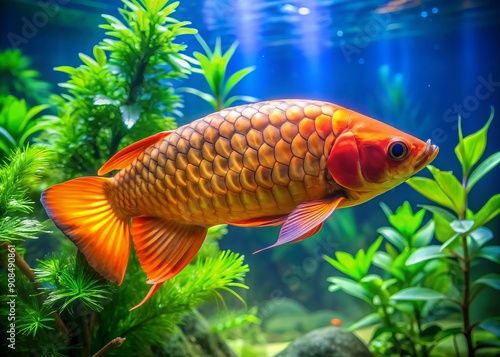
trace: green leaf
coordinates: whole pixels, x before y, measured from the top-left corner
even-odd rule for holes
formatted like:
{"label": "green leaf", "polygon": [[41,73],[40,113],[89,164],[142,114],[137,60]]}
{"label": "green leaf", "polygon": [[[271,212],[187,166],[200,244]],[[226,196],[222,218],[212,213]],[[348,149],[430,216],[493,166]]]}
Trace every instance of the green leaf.
{"label": "green leaf", "polygon": [[427,210],[432,213],[440,216],[449,222],[450,222],[457,219],[453,214],[446,210],[441,207],[429,205],[419,205],[419,207],[421,207]]}
{"label": "green leaf", "polygon": [[179,91],[189,93],[197,96],[209,103],[212,107],[216,108],[217,104],[215,97],[208,93],[203,92],[195,88],[183,87],[184,88],[179,88]]}
{"label": "green leaf", "polygon": [[377,251],[373,259],[373,264],[378,267],[388,272],[391,272],[393,261],[393,260],[389,254],[385,252],[379,251],[378,253]]}
{"label": "green leaf", "polygon": [[385,238],[392,244],[400,251],[404,250],[407,245],[407,243],[402,235],[395,229],[391,227],[381,227],[376,231],[380,234]]}
{"label": "green leaf", "polygon": [[367,249],[364,262],[359,263],[363,270],[364,274],[365,275],[366,275],[373,261],[375,255],[380,247],[381,244],[383,240],[382,237],[380,237]]}
{"label": "green leaf", "polygon": [[59,67],[55,67],[54,70],[57,71],[69,74],[69,75],[73,75],[79,71],[75,68],[68,66],[57,66]]}
{"label": "green leaf", "polygon": [[493,239],[493,233],[488,229],[484,227],[481,227],[470,233],[468,237],[469,249],[469,255],[474,256],[481,247],[492,239]]}
{"label": "green leaf", "polygon": [[338,288],[344,292],[352,296],[359,298],[363,300],[369,304],[372,302],[372,297],[363,288],[360,284],[354,281],[345,278],[337,277],[331,277],[326,280],[331,281],[332,285],[329,289],[331,291],[333,285],[333,288]]}
{"label": "green leaf", "polygon": [[83,62],[92,69],[94,70],[98,70],[99,68],[99,66],[97,62],[93,59],[87,55],[82,53],[79,53],[79,56],[82,61]]}
{"label": "green leaf", "polygon": [[446,296],[441,293],[434,290],[428,288],[414,287],[403,289],[396,293],[391,296],[391,300],[404,301],[425,301],[437,299],[446,299]]}
{"label": "green leaf", "polygon": [[455,232],[451,226],[449,221],[448,221],[440,215],[438,214],[433,214],[433,219],[435,223],[435,228],[434,232],[437,239],[439,241],[443,243],[449,240],[455,233]]}
{"label": "green leaf", "polygon": [[[494,110],[492,106],[490,116],[487,122],[483,128],[476,132],[464,138],[459,140],[459,144],[455,147],[455,152],[463,168],[464,176],[468,176],[468,174],[473,166],[477,163],[483,154],[486,147],[487,139],[487,132],[492,120],[494,116]],[[461,127],[460,132],[461,134]]]}
{"label": "green leaf", "polygon": [[500,336],[500,318],[496,317],[492,318],[490,318],[485,320],[479,324],[479,327],[494,334],[496,336]]}
{"label": "green leaf", "polygon": [[381,291],[381,287],[383,283],[383,281],[380,276],[373,274],[369,274],[371,275],[364,276],[359,282],[361,286],[373,296],[379,295]]}
{"label": "green leaf", "polygon": [[387,218],[394,214],[388,205],[383,202],[380,202],[379,204]]}
{"label": "green leaf", "polygon": [[429,342],[435,341],[435,336],[442,332],[442,328],[439,325],[433,324],[427,326],[422,330],[420,334],[420,338],[424,341]]}
{"label": "green leaf", "polygon": [[474,225],[474,221],[470,220],[455,220],[451,222],[450,221],[450,225],[453,230],[457,233],[461,234],[469,231]]}
{"label": "green leaf", "polygon": [[461,242],[460,240],[462,236],[457,233],[453,236],[440,247],[441,251],[445,251],[447,249],[451,251],[456,251],[454,250],[461,247]]}
{"label": "green leaf", "polygon": [[480,285],[478,284],[483,284],[497,290],[500,290],[500,275],[498,274],[491,273],[483,276],[476,280],[473,284],[473,286]]}
{"label": "green leaf", "polygon": [[480,249],[477,255],[477,257],[482,258],[489,260],[498,264],[500,264],[500,246],[485,246]]}
{"label": "green leaf", "polygon": [[354,259],[350,254],[343,252],[336,252],[337,261],[327,256],[323,256],[323,258],[338,270],[347,275],[357,280],[359,280],[362,276],[356,263]]}
{"label": "green leaf", "polygon": [[496,152],[482,162],[471,174],[468,181],[466,186],[467,190],[471,190],[474,185],[483,177],[500,163],[500,152]]}
{"label": "green leaf", "polygon": [[103,67],[106,65],[107,59],[105,53],[102,49],[102,48],[97,45],[93,48],[94,57],[99,65],[99,66]]}
{"label": "green leaf", "polygon": [[358,268],[355,260],[353,256],[348,253],[340,251],[337,251],[335,254],[338,262],[343,265],[345,269],[344,273],[356,279],[360,279],[361,275]]}
{"label": "green leaf", "polygon": [[348,327],[347,330],[350,332],[366,327],[375,325],[381,322],[382,321],[380,317],[377,313],[372,313],[366,316],[365,316],[359,320]]}
{"label": "green leaf", "polygon": [[226,82],[224,88],[223,93],[223,97],[226,97],[236,84],[240,82],[244,77],[250,73],[255,70],[255,67],[246,67],[232,74]]}
{"label": "green leaf", "polygon": [[225,101],[224,100],[223,107],[226,107],[224,108],[231,106],[234,102],[239,101],[249,102],[250,103],[257,102],[259,99],[255,97],[242,95],[236,95],[229,98]]}
{"label": "green leaf", "polygon": [[499,214],[500,214],[500,194],[496,194],[489,199],[486,203],[474,216],[474,228],[479,227],[484,225]]}
{"label": "green leaf", "polygon": [[464,204],[464,190],[461,184],[457,178],[450,172],[442,171],[438,169],[431,165],[427,165],[427,167],[432,174],[435,180],[438,184],[441,189],[446,195],[453,203],[455,212],[460,212]]}
{"label": "green leaf", "polygon": [[422,209],[414,214],[413,213],[410,203],[406,200],[396,211],[393,215],[389,216],[389,221],[396,230],[401,233],[405,240],[409,242],[412,235],[417,231],[421,224],[423,220],[426,211]]}
{"label": "green leaf", "polygon": [[453,210],[455,209],[455,205],[449,198],[441,189],[437,182],[429,178],[419,177],[412,177],[405,182],[411,186],[411,187],[424,196],[432,201],[444,206]]}
{"label": "green leaf", "polygon": [[434,338],[434,341],[437,342],[450,336],[461,334],[462,334],[462,328],[458,327],[454,328],[451,328],[445,329],[437,333]]}
{"label": "green leaf", "polygon": [[432,246],[427,246],[419,248],[413,252],[413,253],[408,259],[405,264],[408,266],[433,259],[440,258],[445,258],[449,255],[441,251],[441,246],[437,245],[430,245]]}
{"label": "green leaf", "polygon": [[433,220],[429,220],[424,226],[413,235],[412,240],[412,246],[416,248],[421,248],[419,247],[427,246],[432,240],[434,234],[435,228],[435,224]]}

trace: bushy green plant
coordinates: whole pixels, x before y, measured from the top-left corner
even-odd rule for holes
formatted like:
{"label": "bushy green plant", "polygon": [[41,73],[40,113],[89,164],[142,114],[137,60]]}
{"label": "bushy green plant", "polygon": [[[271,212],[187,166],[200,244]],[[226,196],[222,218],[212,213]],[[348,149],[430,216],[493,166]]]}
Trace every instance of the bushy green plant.
{"label": "bushy green plant", "polygon": [[37,234],[44,231],[44,227],[40,222],[25,216],[33,211],[33,206],[34,202],[31,201],[28,194],[39,175],[41,170],[47,163],[47,154],[43,149],[35,147],[27,147],[24,149],[18,148],[12,151],[5,162],[0,165],[0,244],[36,238]]}
{"label": "bushy green plant", "polygon": [[226,74],[228,64],[234,53],[239,43],[234,42],[225,53],[222,53],[221,39],[217,36],[215,47],[213,52],[200,35],[195,35],[205,52],[205,54],[198,52],[194,52],[193,56],[198,60],[201,70],[192,70],[202,74],[209,86],[211,93],[207,93],[194,88],[182,88],[183,91],[196,95],[207,102],[213,107],[215,111],[219,111],[230,106],[237,101],[256,102],[257,98],[241,95],[228,96],[234,87],[245,77],[256,68],[252,66],[243,68],[232,74],[226,80],[227,72]]}
{"label": "bushy green plant", "polygon": [[69,81],[59,84],[69,93],[54,97],[60,120],[58,127],[48,134],[46,139],[55,149],[59,165],[67,178],[87,174],[94,174],[102,164],[122,147],[149,135],[176,127],[173,115],[180,115],[181,98],[175,93],[172,81],[185,77],[191,73],[190,58],[183,54],[187,45],[175,42],[178,36],[195,34],[196,30],[187,27],[189,22],[177,20],[170,16],[175,12],[179,2],[144,0],[123,0],[124,8],[119,10],[123,20],[107,15],[103,15],[107,23],[100,26],[107,31],[106,38],[93,48],[93,58],[83,53],[79,55],[83,64],[77,67],[61,66],[55,69],[70,75]]}
{"label": "bushy green plant", "polygon": [[14,149],[19,147],[23,147],[28,143],[28,139],[32,136],[50,128],[54,122],[53,116],[37,116],[43,111],[50,107],[47,105],[37,105],[29,109],[24,99],[18,99],[13,96],[8,96],[3,99],[3,103],[0,106],[0,156],[7,155]]}
{"label": "bushy green plant", "polygon": [[[410,186],[441,206],[423,205],[415,214],[407,201],[393,213],[386,205],[381,205],[392,226],[378,229],[381,236],[365,251],[360,249],[354,256],[344,252],[336,252],[336,259],[325,257],[328,262],[350,278],[335,276],[330,278],[330,291],[341,290],[368,303],[375,311],[349,327],[352,330],[372,325],[377,325],[371,341],[372,350],[377,354],[394,355],[428,356],[441,340],[450,337],[466,336],[468,356],[474,356],[477,349],[500,345],[498,338],[500,321],[496,316],[483,321],[473,320],[470,313],[471,305],[485,287],[500,290],[500,278],[498,274],[476,271],[474,283],[471,277],[472,267],[483,258],[500,264],[500,246],[486,245],[494,236],[484,225],[500,213],[500,194],[493,195],[475,214],[468,208],[469,192],[478,181],[500,163],[500,153],[493,154],[472,170],[482,157],[486,146],[487,131],[494,114],[481,130],[464,139],[459,125],[459,143],[455,150],[463,169],[463,177],[461,182],[450,172],[442,171],[432,166],[427,166],[434,178],[413,177],[407,181]],[[491,340],[478,340],[473,338],[474,329],[481,329],[490,333]],[[422,226],[425,211],[432,212],[433,217]],[[383,270],[383,275],[370,273],[373,265]],[[383,239],[386,239],[385,251],[379,251]],[[429,245],[434,237],[443,244]]]}
{"label": "bushy green plant", "polygon": [[22,52],[18,49],[8,49],[0,52],[0,106],[6,96],[11,95],[21,98],[25,98],[29,103],[29,105],[34,105],[40,103],[45,103],[48,99],[50,85],[46,82],[39,79],[39,72],[31,68],[31,60],[27,57],[22,55]]}

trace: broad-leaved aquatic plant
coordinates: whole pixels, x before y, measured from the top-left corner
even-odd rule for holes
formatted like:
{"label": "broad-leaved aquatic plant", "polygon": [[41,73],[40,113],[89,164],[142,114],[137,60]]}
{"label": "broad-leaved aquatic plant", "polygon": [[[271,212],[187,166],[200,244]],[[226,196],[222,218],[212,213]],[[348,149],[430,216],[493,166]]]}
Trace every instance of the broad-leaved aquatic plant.
{"label": "broad-leaved aquatic plant", "polygon": [[[459,142],[454,151],[463,169],[461,181],[450,172],[440,170],[433,166],[427,166],[433,178],[413,177],[406,182],[421,194],[440,206],[421,205],[422,209],[414,213],[407,201],[393,213],[386,205],[381,205],[392,226],[378,229],[381,236],[366,250],[359,250],[354,256],[344,252],[336,252],[335,258],[325,257],[327,261],[349,278],[337,276],[329,278],[331,292],[341,290],[364,301],[372,307],[374,311],[349,327],[350,331],[375,324],[376,328],[371,339],[371,350],[377,354],[389,356],[409,355],[414,356],[429,356],[432,350],[443,340],[452,337],[454,341],[461,336],[465,337],[468,355],[473,357],[478,349],[500,346],[500,318],[495,317],[479,320],[471,316],[471,306],[486,288],[500,290],[500,274],[481,271],[478,263],[484,259],[500,265],[500,246],[486,244],[493,239],[493,232],[484,226],[500,213],[500,194],[495,194],[475,213],[467,206],[471,199],[470,191],[482,178],[500,163],[500,152],[495,153],[484,160],[474,169],[481,159],[486,146],[488,129],[493,118],[493,112],[485,126],[477,132],[464,138],[459,124]],[[433,218],[422,225],[425,211],[432,212]],[[373,265],[383,270],[382,276],[370,272]],[[481,338],[474,338],[474,331],[482,331]],[[385,238],[385,251],[378,250]],[[455,342],[455,352],[448,349],[448,353],[460,353]],[[442,244],[431,244],[434,238]],[[471,278],[473,266],[475,279]]]}
{"label": "broad-leaved aquatic plant", "polygon": [[195,95],[206,101],[213,107],[215,111],[219,111],[230,106],[237,101],[256,102],[258,98],[244,95],[235,95],[228,97],[233,88],[245,77],[256,69],[252,66],[241,69],[232,74],[228,78],[227,67],[229,62],[234,54],[239,43],[234,42],[225,53],[222,53],[221,38],[217,37],[213,52],[201,36],[197,35],[195,35],[206,54],[194,51],[193,56],[198,60],[201,70],[193,68],[193,72],[197,72],[202,74],[209,86],[211,93],[207,93],[194,88],[182,88],[181,90]]}

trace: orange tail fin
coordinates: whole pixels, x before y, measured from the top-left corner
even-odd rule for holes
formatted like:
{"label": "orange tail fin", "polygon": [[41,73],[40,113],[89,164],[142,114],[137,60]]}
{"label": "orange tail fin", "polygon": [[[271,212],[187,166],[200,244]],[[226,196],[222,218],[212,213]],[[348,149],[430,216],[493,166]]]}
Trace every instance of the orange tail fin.
{"label": "orange tail fin", "polygon": [[128,222],[128,218],[119,217],[113,209],[106,196],[106,191],[111,179],[96,177],[84,177],[71,180],[51,187],[42,193],[41,201],[48,215],[55,223],[75,244],[84,255],[91,266],[107,279],[120,285],[124,277],[130,252],[130,238]]}

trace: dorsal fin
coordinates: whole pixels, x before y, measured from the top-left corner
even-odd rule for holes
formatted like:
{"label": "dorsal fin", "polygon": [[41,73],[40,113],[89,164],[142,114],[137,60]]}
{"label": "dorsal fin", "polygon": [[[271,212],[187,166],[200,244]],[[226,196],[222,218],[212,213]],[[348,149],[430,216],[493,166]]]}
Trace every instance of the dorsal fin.
{"label": "dorsal fin", "polygon": [[128,146],[121,150],[112,157],[99,169],[98,174],[100,176],[110,172],[114,170],[122,169],[128,165],[136,158],[146,149],[174,132],[172,131],[164,131],[151,136],[147,137]]}

